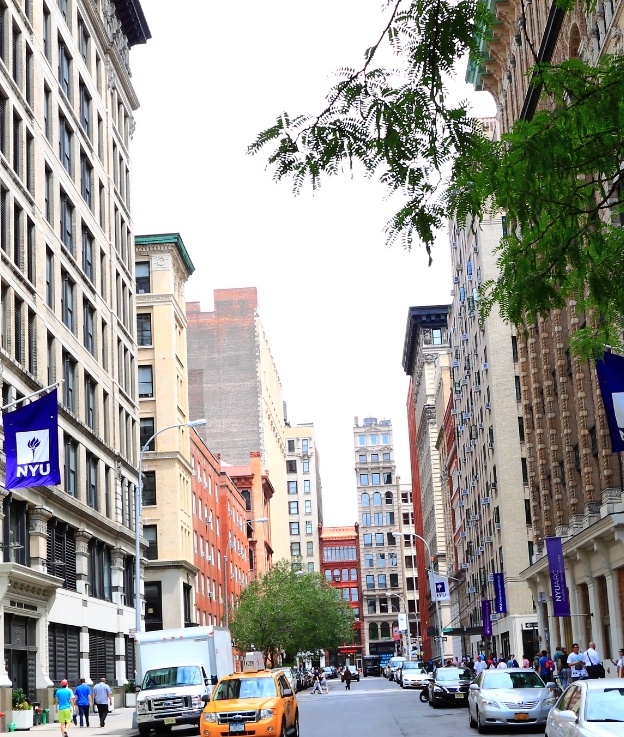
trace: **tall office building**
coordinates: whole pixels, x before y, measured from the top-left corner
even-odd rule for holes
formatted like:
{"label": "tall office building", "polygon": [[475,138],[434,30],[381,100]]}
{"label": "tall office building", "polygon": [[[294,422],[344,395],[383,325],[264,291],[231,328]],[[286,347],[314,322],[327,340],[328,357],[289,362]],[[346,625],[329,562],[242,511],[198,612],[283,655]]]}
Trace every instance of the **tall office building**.
{"label": "tall office building", "polygon": [[300,561],[302,568],[308,571],[320,571],[320,562],[318,530],[323,521],[321,484],[319,456],[315,441],[313,423],[303,423],[293,427],[287,426],[285,432],[287,447],[286,463],[290,543],[290,555],[293,560]]}
{"label": "tall office building", "polygon": [[[623,510],[622,471],[618,454],[611,454],[607,425],[593,362],[576,359],[569,350],[569,340],[587,319],[572,299],[559,310],[554,310],[529,327],[527,336],[518,335],[518,361],[524,425],[533,543],[532,565],[522,572],[534,599],[539,636],[550,645],[595,642],[602,656],[615,656],[624,635],[622,614],[624,595],[624,544],[620,528]],[[579,58],[595,65],[604,53],[622,53],[624,33],[623,1],[598,2],[588,11],[579,3],[571,13],[546,0],[530,3],[512,0],[495,4],[496,28],[493,38],[484,41],[482,63],[469,65],[467,78],[476,88],[488,90],[499,106],[498,124],[504,133],[519,119],[529,120],[537,109],[541,88],[530,84],[529,70],[534,64],[534,49],[543,49],[542,62]],[[572,617],[554,617],[545,539],[552,535],[562,539]],[[621,203],[621,188],[614,188],[614,198]]]}
{"label": "tall office building", "polygon": [[224,462],[235,465],[248,465],[250,452],[260,452],[263,466],[270,478],[275,495],[271,507],[271,538],[275,560],[290,558],[289,516],[287,499],[285,426],[281,383],[259,315],[256,288],[214,290],[214,312],[201,312],[199,303],[187,304],[190,402],[192,419],[205,418],[208,424],[197,431],[213,453],[218,453]]}
{"label": "tall office building", "polygon": [[130,198],[130,142],[138,100],[130,77],[129,48],[151,37],[139,0],[93,1],[81,0],[7,0],[1,3],[0,100],[2,127],[0,138],[0,362],[3,406],[59,382],[59,439],[62,481],[57,488],[30,487],[3,492],[2,557],[5,565],[0,573],[3,658],[0,673],[3,705],[10,704],[10,688],[23,688],[31,700],[51,706],[53,687],[63,678],[96,680],[104,676],[117,689],[134,676],[133,641],[127,636],[134,625],[134,493],[137,481],[139,411],[136,381],[134,258]]}
{"label": "tall office building", "polygon": [[391,421],[368,417],[360,424],[356,416],[353,429],[359,527],[360,531],[359,550],[362,572],[364,604],[362,608],[362,617],[365,654],[382,656],[383,663],[400,649],[398,613],[402,611],[401,597],[404,591],[403,568],[399,561],[402,550],[398,533],[401,502],[395,480],[395,463]]}

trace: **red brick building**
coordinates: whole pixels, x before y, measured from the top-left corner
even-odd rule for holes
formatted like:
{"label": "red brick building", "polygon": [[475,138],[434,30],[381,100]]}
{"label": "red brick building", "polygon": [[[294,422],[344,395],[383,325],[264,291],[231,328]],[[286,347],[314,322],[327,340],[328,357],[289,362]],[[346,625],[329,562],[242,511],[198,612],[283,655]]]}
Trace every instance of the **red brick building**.
{"label": "red brick building", "polygon": [[362,651],[362,629],[361,614],[362,598],[361,569],[359,551],[359,524],[353,526],[329,527],[319,526],[321,573],[329,584],[340,591],[344,599],[349,601],[354,614],[354,619],[352,641],[341,646],[337,650],[328,653],[327,664],[338,666],[343,665],[348,658],[350,663],[361,667]]}

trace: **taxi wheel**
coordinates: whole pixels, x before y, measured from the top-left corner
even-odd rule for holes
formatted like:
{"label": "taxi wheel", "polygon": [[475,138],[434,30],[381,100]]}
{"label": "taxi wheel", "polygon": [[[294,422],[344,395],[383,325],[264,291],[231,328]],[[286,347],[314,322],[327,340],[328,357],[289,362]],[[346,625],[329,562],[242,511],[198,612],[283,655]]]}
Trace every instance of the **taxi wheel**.
{"label": "taxi wheel", "polygon": [[295,719],[295,721],[292,733],[292,737],[300,737],[299,726],[299,716],[297,712]]}
{"label": "taxi wheel", "polygon": [[287,733],[286,722],[284,718],[282,721],[282,727],[280,735],[280,737],[287,737]]}

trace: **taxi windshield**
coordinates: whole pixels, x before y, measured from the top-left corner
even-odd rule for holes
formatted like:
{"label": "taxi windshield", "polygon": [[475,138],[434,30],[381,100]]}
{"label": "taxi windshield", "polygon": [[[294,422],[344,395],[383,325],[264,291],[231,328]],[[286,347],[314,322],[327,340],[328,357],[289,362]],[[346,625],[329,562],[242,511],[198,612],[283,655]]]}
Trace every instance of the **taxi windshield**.
{"label": "taxi windshield", "polygon": [[230,678],[221,682],[216,689],[213,698],[214,701],[221,700],[277,697],[277,692],[275,682],[272,677],[260,677],[258,678]]}

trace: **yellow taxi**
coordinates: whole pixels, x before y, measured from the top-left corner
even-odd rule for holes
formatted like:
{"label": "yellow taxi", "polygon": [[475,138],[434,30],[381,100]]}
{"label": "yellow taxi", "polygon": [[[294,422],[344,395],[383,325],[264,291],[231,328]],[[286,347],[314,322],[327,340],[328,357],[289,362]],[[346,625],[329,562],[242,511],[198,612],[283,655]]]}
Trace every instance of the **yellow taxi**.
{"label": "yellow taxi", "polygon": [[243,672],[226,676],[219,681],[210,697],[204,696],[206,703],[200,719],[200,737],[222,737],[226,735],[241,735],[245,737],[299,737],[299,717],[296,696],[283,671],[274,672],[265,669],[262,653],[249,653],[244,657]]}

